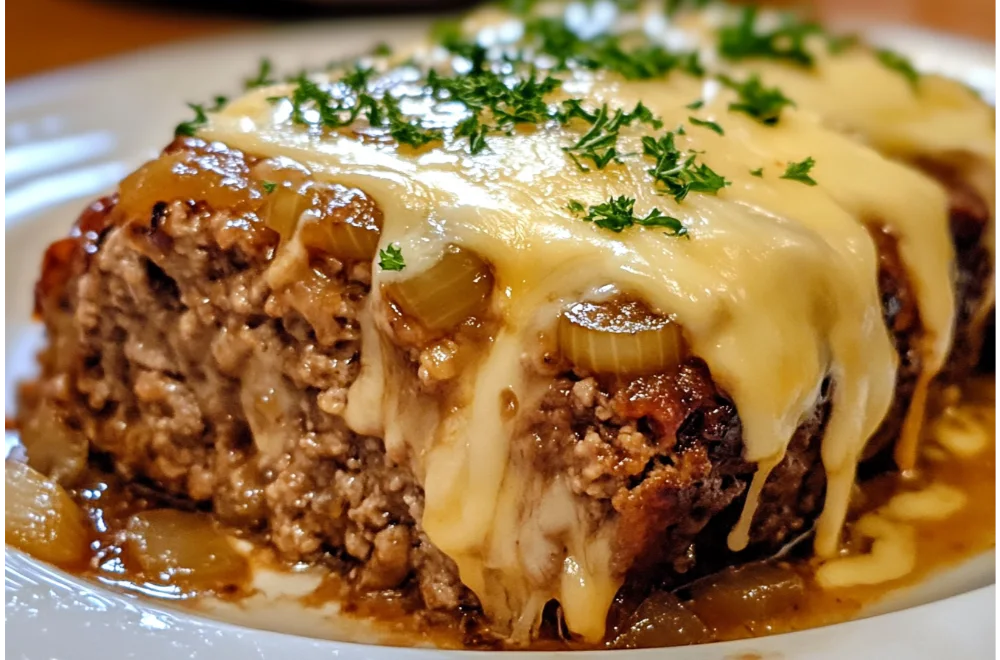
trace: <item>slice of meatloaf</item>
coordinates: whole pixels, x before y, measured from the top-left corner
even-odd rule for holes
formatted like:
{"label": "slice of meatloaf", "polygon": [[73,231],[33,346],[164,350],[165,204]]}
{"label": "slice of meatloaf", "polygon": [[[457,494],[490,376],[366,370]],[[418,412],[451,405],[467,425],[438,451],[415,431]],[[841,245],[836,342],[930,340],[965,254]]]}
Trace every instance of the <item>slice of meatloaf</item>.
{"label": "slice of meatloaf", "polygon": [[[120,474],[211,510],[224,524],[265,539],[288,561],[331,561],[360,590],[406,589],[429,610],[475,606],[475,597],[460,584],[454,564],[431,544],[420,528],[423,493],[411,470],[388,459],[382,439],[354,434],[342,419],[348,389],[359,372],[361,307],[370,289],[371,265],[367,261],[343,262],[318,252],[300,255],[301,277],[278,282],[269,271],[279,251],[282,235],[236,205],[220,204],[206,183],[204,198],[174,197],[165,179],[162,196],[146,191],[148,207],[136,206],[134,189],[126,206],[115,197],[101,199],[83,213],[72,235],[48,248],[37,290],[37,311],[47,328],[50,343],[40,356],[42,375],[25,389],[21,417],[30,459],[70,483],[90,455],[106,457]],[[576,495],[592,499],[596,516],[620,516],[626,531],[617,542],[615,562],[634,586],[674,581],[773,550],[808,529],[822,504],[825,482],[818,449],[830,408],[829,385],[767,482],[750,532],[751,546],[738,556],[726,551],[725,535],[739,514],[755,466],[742,460],[742,430],[736,405],[714,383],[705,362],[692,357],[669,372],[625,380],[599,378],[557,362],[545,366],[551,383],[537,410],[525,415],[524,438],[536,449],[540,467],[569,475]],[[919,366],[914,340],[921,323],[892,235],[872,228],[881,256],[879,277],[885,317],[901,356],[896,402],[870,449],[873,456],[889,445],[899,429]],[[953,225],[958,245],[958,309],[970,311],[979,301],[984,260],[973,229],[983,230],[985,211],[964,189],[953,194]],[[240,181],[255,159],[193,138],[176,141],[165,153],[197,169],[209,161]],[[362,191],[346,191],[331,213],[378,213]],[[977,357],[971,343],[958,341],[952,364],[967,370]],[[57,427],[63,444],[58,453],[48,451],[42,436]],[[411,356],[415,375],[420,357]]]}

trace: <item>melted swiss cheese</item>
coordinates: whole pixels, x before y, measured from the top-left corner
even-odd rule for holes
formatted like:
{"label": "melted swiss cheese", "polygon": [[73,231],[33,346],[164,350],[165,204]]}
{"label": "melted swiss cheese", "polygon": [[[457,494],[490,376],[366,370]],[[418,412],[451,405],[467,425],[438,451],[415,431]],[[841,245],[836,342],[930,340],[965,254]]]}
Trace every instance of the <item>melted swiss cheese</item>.
{"label": "melted swiss cheese", "polygon": [[[569,629],[593,641],[603,636],[606,611],[622,579],[610,570],[616,530],[614,519],[590,529],[584,503],[563,480],[544,481],[511,451],[514,422],[503,417],[502,393],[512,390],[526,411],[535,397],[523,360],[543,328],[551,328],[562,306],[610,284],[680,322],[692,352],[706,361],[716,382],[734,399],[743,424],[746,459],[759,464],[744,511],[728,542],[736,551],[745,545],[757,498],[770,469],[780,461],[796,428],[813,407],[826,376],[835,382],[832,411],[821,450],[829,485],[815,545],[822,556],[834,555],[861,451],[892,401],[898,359],[882,320],[875,250],[866,225],[883,225],[897,235],[922,318],[925,381],[941,366],[950,345],[954,315],[951,248],[946,192],[922,174],[892,159],[969,154],[992,173],[994,165],[992,113],[957,84],[925,76],[916,92],[863,49],[832,57],[817,48],[818,65],[809,72],[771,61],[749,61],[730,68],[737,75],[753,70],[798,103],[772,127],[727,109],[735,93],[676,71],[663,80],[628,81],[607,72],[574,72],[551,101],[571,96],[628,110],[641,100],[671,129],[685,125],[678,147],[701,152],[699,158],[732,183],[715,195],[691,193],[681,204],[655,192],[643,157],[629,157],[600,171],[582,172],[561,148],[575,142],[588,127],[578,122],[529,128],[487,139],[491,148],[471,156],[465,139],[417,150],[344,132],[309,130],[290,121],[288,104],[267,101],[290,91],[281,85],[252,92],[213,116],[201,135],[256,155],[292,157],[321,177],[363,189],[381,206],[385,220],[381,245],[399,244],[408,265],[399,273],[374,270],[372,300],[363,324],[362,372],[350,394],[345,419],[359,433],[384,435],[390,458],[410,461],[426,492],[422,526],[434,544],[456,561],[462,579],[478,596],[489,614],[516,637],[529,634],[548,599],[559,598]],[[465,375],[465,404],[446,416],[409,410],[381,353],[375,300],[381,284],[429,268],[450,242],[468,247],[493,264],[496,276],[495,303],[504,325],[473,373]],[[635,198],[637,215],[656,208],[683,221],[691,240],[636,226],[616,235],[582,221],[566,209],[570,199],[596,205],[620,194]],[[462,118],[434,110],[405,68],[389,74],[385,83],[411,96],[404,110],[440,126]],[[686,39],[710,51],[715,10],[659,25],[666,37]],[[815,187],[779,178],[788,163],[814,158]],[[493,10],[469,17],[466,26],[501,34],[510,20]],[[656,131],[635,125],[620,132],[619,153],[641,155],[640,137]],[[690,115],[720,123],[725,135],[689,123]],[[412,52],[417,59],[440,60],[440,52],[423,45]],[[706,104],[696,112],[684,107],[700,97]]]}

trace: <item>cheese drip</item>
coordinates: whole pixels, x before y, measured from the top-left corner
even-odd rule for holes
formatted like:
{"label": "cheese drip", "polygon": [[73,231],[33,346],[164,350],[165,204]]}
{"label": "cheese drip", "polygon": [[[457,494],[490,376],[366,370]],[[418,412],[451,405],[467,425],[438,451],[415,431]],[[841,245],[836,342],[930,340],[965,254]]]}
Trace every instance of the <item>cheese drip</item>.
{"label": "cheese drip", "polygon": [[[964,120],[978,111],[931,85],[914,101],[904,129],[891,120],[906,89],[887,94],[884,68],[873,60],[851,57],[849,66],[821,56],[815,83],[774,63],[753,63],[766,79],[787,83],[786,95],[804,100],[772,127],[726,110],[734,96],[723,89],[697,113],[724,126],[725,136],[688,123],[688,103],[702,96],[703,81],[676,72],[665,80],[627,81],[606,72],[575,72],[561,93],[584,99],[586,105],[630,109],[640,100],[670,128],[687,122],[679,147],[701,152],[700,159],[732,182],[716,196],[692,193],[680,203],[657,193],[646,170],[650,161],[634,155],[601,171],[582,172],[561,148],[577,141],[586,125],[544,126],[488,138],[489,149],[472,156],[464,139],[419,150],[342,133],[309,131],[290,122],[288,105],[266,100],[289,92],[282,85],[254,91],[213,116],[201,135],[261,157],[293,157],[318,177],[361,188],[379,204],[385,217],[381,245],[399,244],[408,266],[401,272],[374,271],[372,289],[430,267],[448,244],[461,244],[491,263],[497,279],[495,307],[502,310],[503,326],[472,373],[463,374],[464,402],[446,415],[420,414],[394,389],[392,369],[370,338],[379,334],[372,319],[363,320],[362,374],[349,396],[347,420],[367,434],[383,429],[392,459],[409,461],[425,489],[424,529],[433,543],[452,558],[490,616],[516,636],[528,635],[549,598],[560,598],[569,628],[593,642],[603,636],[606,611],[622,578],[611,570],[617,530],[613,518],[594,528],[566,482],[542,479],[511,447],[517,420],[504,420],[501,394],[509,390],[528,411],[539,394],[522,364],[541,328],[554,322],[553,303],[572,301],[610,283],[681,323],[693,353],[706,361],[716,382],[734,399],[743,423],[746,460],[760,464],[760,485],[784,453],[795,429],[814,406],[822,383],[829,375],[835,383],[833,405],[821,449],[829,484],[816,542],[820,553],[835,551],[859,456],[891,403],[898,360],[881,316],[876,253],[865,223],[885,224],[899,237],[928,339],[927,370],[936,371],[949,345],[954,314],[950,277],[953,260],[945,192],[928,178],[830,127],[851,126],[875,144],[915,155],[974,145],[992,166],[992,131]],[[570,198],[592,206],[619,194],[635,198],[637,215],[656,208],[683,221],[692,239],[684,240],[638,226],[616,235],[583,222],[566,208]],[[814,158],[816,187],[778,178],[788,163]],[[617,151],[641,155],[640,137],[662,132],[636,125],[622,130]],[[750,498],[730,544],[743,546],[756,505]],[[458,120],[433,114],[428,102],[407,109],[440,125]],[[942,114],[934,109],[950,102],[956,112]],[[848,77],[852,102],[843,100]],[[762,179],[749,174],[763,166]]]}

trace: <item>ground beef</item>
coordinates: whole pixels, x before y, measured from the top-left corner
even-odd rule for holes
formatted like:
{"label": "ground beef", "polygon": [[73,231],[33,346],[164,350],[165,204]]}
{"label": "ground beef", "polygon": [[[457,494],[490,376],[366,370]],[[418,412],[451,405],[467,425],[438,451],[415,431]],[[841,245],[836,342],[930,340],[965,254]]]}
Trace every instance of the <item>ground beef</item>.
{"label": "ground beef", "polygon": [[[26,426],[51,419],[125,477],[212,512],[225,524],[265,539],[288,561],[325,561],[342,568],[349,583],[363,590],[407,589],[428,610],[475,609],[475,598],[460,583],[454,563],[434,547],[420,528],[424,494],[409,469],[388,459],[382,439],[353,434],[340,417],[359,367],[359,314],[370,287],[370,266],[312,253],[290,261],[274,259],[281,236],[238,206],[212,205],[206,201],[155,201],[148,217],[125,217],[120,207],[137,204],[108,197],[86,210],[71,236],[49,247],[37,291],[38,308],[51,341],[40,357],[42,376],[27,389],[21,416]],[[714,384],[706,363],[692,357],[672,371],[629,380],[603,379],[551,364],[551,382],[536,411],[525,414],[524,438],[532,444],[542,467],[568,475],[574,492],[592,502],[595,516],[618,516],[621,531],[615,550],[615,568],[628,576],[626,588],[676,582],[775,549],[808,529],[820,509],[826,484],[818,453],[834,384],[828,383],[765,486],[751,529],[749,550],[736,556],[726,550],[725,538],[740,513],[755,467],[742,459],[742,427],[734,402]],[[899,429],[919,366],[914,341],[920,319],[892,235],[873,226],[872,233],[880,254],[879,282],[885,319],[901,356],[895,404],[869,449],[870,457],[883,456]],[[986,207],[968,189],[953,186],[952,219],[958,250],[959,331],[950,379],[970,367],[978,351],[965,331],[991,265],[979,244]],[[415,381],[429,391],[448,379],[462,344],[446,339],[422,350],[407,349]],[[171,159],[214,159],[242,178],[254,159],[195,140],[180,140],[165,152]],[[48,470],[67,482],[79,460]]]}
{"label": "ground beef", "polygon": [[[324,295],[292,286],[276,291],[265,276],[279,237],[261,224],[237,224],[230,211],[186,202],[157,204],[149,225],[114,222],[115,199],[103,200],[89,209],[81,219],[76,246],[57,242],[46,257],[45,275],[39,285],[38,309],[55,341],[40,356],[43,375],[25,401],[24,418],[53,413],[65,427],[82,430],[94,453],[106,455],[124,479],[145,481],[166,492],[211,509],[225,525],[263,535],[289,562],[336,559],[359,588],[381,590],[412,582],[430,607],[454,608],[467,602],[470,595],[459,585],[454,564],[433,547],[417,527],[423,495],[409,470],[387,462],[382,439],[354,435],[339,416],[358,369],[359,344],[358,311],[369,290],[370,266],[310,257],[309,269],[323,279]],[[266,437],[253,433],[255,397],[280,401],[280,414],[268,420]]]}

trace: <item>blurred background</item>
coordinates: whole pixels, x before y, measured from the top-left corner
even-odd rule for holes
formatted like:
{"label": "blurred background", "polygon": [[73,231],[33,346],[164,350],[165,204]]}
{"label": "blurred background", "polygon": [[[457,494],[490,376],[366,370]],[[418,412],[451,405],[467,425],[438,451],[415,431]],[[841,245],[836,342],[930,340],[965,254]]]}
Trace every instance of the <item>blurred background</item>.
{"label": "blurred background", "polygon": [[[12,0],[6,7],[6,58],[5,77],[8,81],[52,69],[167,42],[297,21],[336,20],[340,17],[390,14],[402,16],[460,8],[475,3],[458,0],[353,0],[271,0],[267,2],[248,0]],[[995,43],[996,5],[992,0],[804,0],[798,3],[784,0],[775,4],[804,6],[826,20],[863,21],[921,26]]]}

